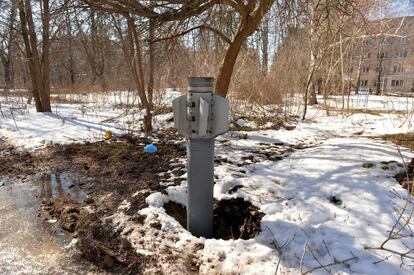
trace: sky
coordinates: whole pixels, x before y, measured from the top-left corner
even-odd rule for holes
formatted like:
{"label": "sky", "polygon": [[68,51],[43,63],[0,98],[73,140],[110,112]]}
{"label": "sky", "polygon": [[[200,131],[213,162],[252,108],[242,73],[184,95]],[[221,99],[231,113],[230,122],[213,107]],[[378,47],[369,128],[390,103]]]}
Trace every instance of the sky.
{"label": "sky", "polygon": [[390,14],[392,17],[409,16],[413,16],[414,14],[414,0],[395,0],[394,2],[393,0],[390,6]]}

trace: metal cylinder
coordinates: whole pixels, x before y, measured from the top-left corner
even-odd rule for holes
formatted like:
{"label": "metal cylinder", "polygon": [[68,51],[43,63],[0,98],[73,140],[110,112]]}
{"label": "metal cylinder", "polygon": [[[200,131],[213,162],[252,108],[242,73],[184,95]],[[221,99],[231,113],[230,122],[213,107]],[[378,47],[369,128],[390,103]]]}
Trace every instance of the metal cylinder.
{"label": "metal cylinder", "polygon": [[[214,173],[214,138],[191,138],[188,140],[187,161],[188,184],[187,209],[187,228],[194,236],[210,238],[213,237],[213,195]],[[196,122],[191,129],[196,133],[199,128],[197,124],[200,122],[198,112],[200,98],[208,98],[213,92],[214,77],[189,77],[188,80],[189,85],[188,100],[187,104],[193,106],[192,115]],[[193,105],[194,99],[196,99],[197,103]]]}
{"label": "metal cylinder", "polygon": [[213,89],[214,79],[213,77],[188,77],[189,89],[189,93],[193,92],[197,92],[204,93],[202,92],[212,93]]}
{"label": "metal cylinder", "polygon": [[195,236],[209,238],[213,237],[213,201],[214,179],[214,140],[212,137],[207,139],[189,139],[188,144],[187,156],[188,158],[187,168],[188,176],[188,190],[187,213],[187,229]]}

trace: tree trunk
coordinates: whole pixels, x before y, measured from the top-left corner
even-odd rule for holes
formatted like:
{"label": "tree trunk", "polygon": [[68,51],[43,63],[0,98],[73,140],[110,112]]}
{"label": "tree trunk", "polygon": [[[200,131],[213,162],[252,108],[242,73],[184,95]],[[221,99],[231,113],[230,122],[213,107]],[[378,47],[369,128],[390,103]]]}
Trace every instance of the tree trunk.
{"label": "tree trunk", "polygon": [[70,88],[73,89],[75,84],[75,67],[73,53],[73,37],[72,24],[69,11],[67,9],[66,14],[67,33],[68,39],[68,47],[69,61],[68,59],[69,65],[68,63],[69,68],[68,68],[70,80]]}
{"label": "tree trunk", "polygon": [[[93,85],[97,80],[103,91],[107,89],[106,81],[104,76],[105,66],[105,55],[102,43],[104,42],[100,39],[101,33],[99,32],[100,28],[100,24],[99,20],[101,15],[92,10],[90,14],[91,26],[91,43],[90,50],[87,50],[88,45],[86,41],[83,42],[85,46],[85,50],[87,51],[88,56],[88,60],[90,64],[92,73],[92,81]],[[82,26],[79,27],[81,30]]]}
{"label": "tree trunk", "polygon": [[269,55],[268,51],[269,35],[269,17],[267,16],[265,16],[265,18],[263,22],[262,37],[262,73],[263,75],[267,75],[268,71],[268,63]]}
{"label": "tree trunk", "polygon": [[315,82],[313,80],[310,86],[310,93],[309,100],[308,104],[310,105],[314,105],[318,104],[316,92]]}
{"label": "tree trunk", "polygon": [[15,5],[11,5],[11,7],[8,25],[7,52],[5,56],[4,65],[4,73],[5,89],[7,93],[9,89],[14,87],[14,72],[13,68],[14,46],[14,40],[15,30],[14,25],[16,21],[16,7]]}
{"label": "tree trunk", "polygon": [[43,0],[42,27],[43,32],[42,33],[42,58],[41,62],[42,68],[41,72],[42,76],[43,83],[42,87],[39,91],[42,102],[42,108],[43,108],[42,112],[51,112],[50,99],[50,63],[49,56],[50,44],[49,31],[50,19],[49,0]]}
{"label": "tree trunk", "polygon": [[313,48],[314,44],[313,43],[314,39],[313,34],[313,22],[311,19],[309,34],[310,43],[309,54],[309,64],[307,80],[305,89],[304,100],[304,109],[302,117],[302,120],[305,120],[307,112],[308,104],[310,103],[308,98],[311,91],[311,85],[314,72],[315,68],[315,58]]}
{"label": "tree trunk", "polygon": [[263,16],[267,14],[272,5],[276,1],[272,0],[261,0],[258,5],[253,12],[253,6],[246,7],[252,9],[249,14],[241,17],[237,32],[233,40],[230,44],[228,48],[218,74],[215,89],[217,95],[225,97],[227,96],[229,88],[232,75],[234,70],[234,66],[241,48],[246,39],[256,30]]}
{"label": "tree trunk", "polygon": [[342,106],[341,111],[343,115],[344,112],[345,104],[344,85],[345,85],[344,78],[344,70],[343,53],[342,35],[342,33],[339,34],[340,42],[339,46],[340,48],[340,53],[341,71],[341,88],[342,102]]}
{"label": "tree trunk", "polygon": [[383,58],[380,52],[379,57],[379,62],[378,73],[377,80],[376,95],[380,95],[381,93],[381,79],[383,63]]}
{"label": "tree trunk", "polygon": [[[44,78],[43,69],[48,69],[50,66],[42,67],[37,46],[37,38],[34,25],[30,0],[23,0],[19,2],[19,13],[21,24],[22,34],[24,42],[26,55],[27,59],[28,59],[30,75],[32,83],[32,93],[35,100],[36,108],[37,112],[50,112],[51,110],[50,104],[49,71],[46,72],[46,79]],[[46,61],[48,62],[48,57],[44,56]],[[46,18],[48,20],[49,16],[47,14]],[[42,17],[42,22],[46,19]],[[46,25],[48,26],[48,21]],[[48,51],[46,53],[48,56]]]}
{"label": "tree trunk", "polygon": [[150,19],[149,22],[149,70],[148,89],[147,88],[148,96],[148,101],[152,108],[153,103],[153,99],[154,81],[154,67],[155,63],[154,58],[154,41],[153,43],[154,37],[154,26],[153,19]]}
{"label": "tree trunk", "polygon": [[257,26],[259,22],[244,22],[242,18],[240,25],[233,41],[231,42],[219,71],[216,84],[216,94],[225,97],[228,92],[231,79],[234,70],[234,66],[241,48],[246,39],[251,35]]}
{"label": "tree trunk", "polygon": [[135,78],[137,84],[138,94],[139,95],[142,107],[146,109],[146,113],[145,113],[143,122],[144,130],[146,135],[150,135],[153,129],[152,126],[152,100],[150,103],[149,98],[150,98],[145,91],[145,80],[143,66],[142,57],[142,53],[141,40],[138,31],[137,31],[134,19],[128,15],[127,17],[129,38],[130,40],[131,38],[135,47],[135,61],[133,65],[134,78]]}

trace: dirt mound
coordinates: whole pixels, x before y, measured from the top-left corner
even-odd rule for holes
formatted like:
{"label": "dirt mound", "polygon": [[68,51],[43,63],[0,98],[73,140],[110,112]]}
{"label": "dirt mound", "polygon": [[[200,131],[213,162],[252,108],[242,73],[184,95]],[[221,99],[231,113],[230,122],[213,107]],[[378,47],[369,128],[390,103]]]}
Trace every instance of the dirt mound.
{"label": "dirt mound", "polygon": [[249,202],[244,200],[241,198],[235,198],[237,199],[215,201],[214,206],[214,233],[216,237],[224,239],[249,239],[254,237],[260,230],[261,219],[265,215],[260,212],[258,208]]}
{"label": "dirt mound", "polygon": [[80,212],[79,204],[74,201],[64,198],[60,198],[56,200],[48,200],[43,202],[43,209],[47,211],[50,216],[53,217],[58,218],[59,222],[59,226],[63,229],[69,232],[75,232],[78,226],[78,220]]}
{"label": "dirt mound", "polygon": [[[265,215],[260,212],[258,208],[242,198],[235,198],[235,199],[215,201],[214,204],[214,238],[227,240],[232,239],[244,239],[246,240],[255,237],[260,231],[261,218]],[[163,205],[166,211],[166,212],[177,220],[182,226],[186,228],[187,219],[186,214],[186,208],[180,204],[171,201]]]}
{"label": "dirt mound", "polygon": [[85,257],[102,268],[118,274],[138,274],[142,273],[143,268],[153,262],[150,257],[139,254],[135,252],[128,240],[119,236],[119,234],[114,230],[110,224],[102,222],[96,214],[92,214],[82,211],[79,217],[78,238],[79,236],[78,247]]}

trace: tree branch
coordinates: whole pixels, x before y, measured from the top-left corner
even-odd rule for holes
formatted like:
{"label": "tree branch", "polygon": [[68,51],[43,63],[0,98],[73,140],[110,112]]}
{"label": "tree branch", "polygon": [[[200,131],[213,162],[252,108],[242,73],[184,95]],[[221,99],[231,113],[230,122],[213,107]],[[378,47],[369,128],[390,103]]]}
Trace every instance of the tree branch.
{"label": "tree branch", "polygon": [[191,32],[198,29],[202,30],[206,30],[210,31],[214,33],[226,42],[229,43],[231,43],[231,39],[227,37],[224,33],[219,30],[212,27],[208,25],[203,24],[203,25],[196,26],[179,33],[174,35],[157,39],[156,39],[151,42],[158,42],[168,40],[182,36]]}

